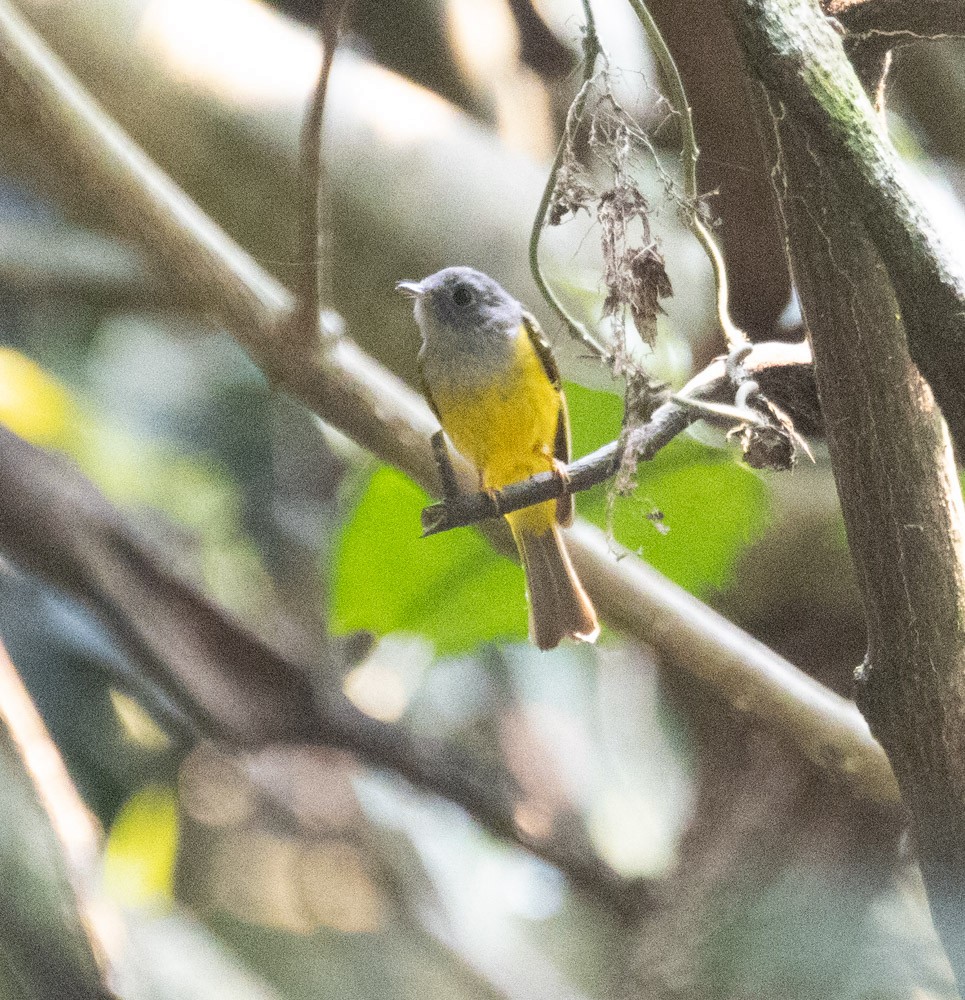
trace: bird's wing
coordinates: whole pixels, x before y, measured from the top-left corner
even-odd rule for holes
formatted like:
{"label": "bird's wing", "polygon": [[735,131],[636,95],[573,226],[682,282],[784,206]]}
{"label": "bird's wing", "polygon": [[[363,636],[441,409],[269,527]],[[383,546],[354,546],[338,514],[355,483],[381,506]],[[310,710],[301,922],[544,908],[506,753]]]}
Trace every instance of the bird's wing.
{"label": "bird's wing", "polygon": [[[523,325],[534,349],[549,380],[559,395],[560,407],[554,446],[554,456],[560,463],[569,464],[571,456],[571,439],[567,403],[563,392],[560,374],[550,344],[535,317],[524,310],[523,317]],[[557,499],[557,521],[568,526],[573,520],[573,497],[569,493]]]}
{"label": "bird's wing", "polygon": [[437,406],[432,396],[425,376],[422,351],[420,351],[417,357],[417,365],[419,374],[421,391],[430,408],[441,425],[442,419]]}

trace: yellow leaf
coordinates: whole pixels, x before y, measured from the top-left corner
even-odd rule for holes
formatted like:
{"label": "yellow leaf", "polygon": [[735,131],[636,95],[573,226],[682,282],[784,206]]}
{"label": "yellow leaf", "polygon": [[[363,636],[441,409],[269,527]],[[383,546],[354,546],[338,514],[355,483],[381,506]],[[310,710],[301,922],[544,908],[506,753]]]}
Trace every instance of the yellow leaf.
{"label": "yellow leaf", "polygon": [[107,891],[121,903],[131,906],[165,906],[173,897],[173,879],[178,840],[178,818],[175,794],[169,787],[150,785],[139,790],[124,805],[113,823],[106,846],[104,875]]}
{"label": "yellow leaf", "polygon": [[67,392],[50,376],[32,361],[11,348],[0,348],[0,422],[15,433],[36,445],[59,445],[76,417],[75,408]]}

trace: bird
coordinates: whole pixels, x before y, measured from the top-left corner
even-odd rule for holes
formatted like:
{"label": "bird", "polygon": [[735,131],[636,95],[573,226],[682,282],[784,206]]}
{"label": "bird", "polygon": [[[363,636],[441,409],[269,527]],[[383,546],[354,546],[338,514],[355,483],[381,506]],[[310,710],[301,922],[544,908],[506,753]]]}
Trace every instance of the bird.
{"label": "bird", "polygon": [[[399,281],[396,290],[414,299],[414,313],[423,341],[418,357],[424,395],[451,443],[477,470],[481,488],[492,492],[541,472],[553,471],[564,477],[571,450],[568,412],[557,366],[548,342],[534,316],[487,274],[464,265],[445,268],[419,281]],[[573,497],[569,494],[506,515],[526,575],[531,640],[542,650],[553,649],[566,637],[593,643],[600,633],[596,612],[576,573],[561,530],[573,521]]]}

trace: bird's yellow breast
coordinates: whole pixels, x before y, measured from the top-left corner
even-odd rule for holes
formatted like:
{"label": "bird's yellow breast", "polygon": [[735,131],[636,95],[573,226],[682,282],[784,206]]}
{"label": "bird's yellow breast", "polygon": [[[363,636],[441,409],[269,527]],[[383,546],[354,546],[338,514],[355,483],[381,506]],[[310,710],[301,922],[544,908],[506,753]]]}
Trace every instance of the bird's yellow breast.
{"label": "bird's yellow breast", "polygon": [[513,360],[501,375],[486,385],[433,387],[433,399],[440,415],[442,426],[457,449],[479,469],[482,486],[497,489],[553,467],[553,452],[561,406],[560,392],[550,381],[524,327],[520,327]]}

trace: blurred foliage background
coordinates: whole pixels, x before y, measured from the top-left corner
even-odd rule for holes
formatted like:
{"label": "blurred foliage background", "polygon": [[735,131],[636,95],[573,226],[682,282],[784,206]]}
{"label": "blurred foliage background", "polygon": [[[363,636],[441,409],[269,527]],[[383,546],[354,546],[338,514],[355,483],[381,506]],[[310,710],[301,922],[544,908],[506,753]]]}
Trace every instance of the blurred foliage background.
{"label": "blurred foliage background", "polygon": [[[514,820],[536,842],[561,830],[611,880],[604,892],[485,830],[460,809],[342,751],[279,745],[245,754],[202,740],[146,681],[144,667],[89,608],[15,565],[0,572],[0,632],[81,797],[74,824],[89,823],[89,892],[105,922],[117,993],[125,997],[596,998],[692,996],[893,998],[955,995],[898,822],[828,783],[789,746],[726,712],[711,691],[662,673],[654,652],[607,632],[598,646],[538,653],[528,646],[521,571],[468,529],[421,541],[418,515],[427,498],[398,472],[375,463],[271,386],[228,336],[185,314],[148,261],[39,190],[17,154],[0,144],[0,422],[19,436],[74,463],[183,577],[372,718],[507,773],[526,796]],[[364,349],[411,382],[418,343],[410,312],[392,286],[457,262],[484,268],[535,309],[555,344],[568,384],[576,456],[619,434],[623,388],[580,354],[539,302],[525,258],[529,229],[574,86],[583,20],[576,0],[355,0],[332,80],[324,147],[331,187],[334,306]],[[318,63],[313,0],[18,0],[16,6],[120,124],[261,263],[291,285],[298,270],[296,167],[299,126]],[[614,501],[603,486],[577,498],[578,512],[807,671],[844,693],[864,650],[861,620],[826,457],[781,476],[748,470],[719,430],[698,426],[644,467],[634,496]],[[738,316],[758,338],[800,336],[785,265],[751,162],[734,145],[733,69],[700,54],[717,45],[711,23],[673,19],[673,4],[655,3],[694,100],[711,208],[722,211]],[[677,171],[675,128],[631,9],[609,2],[596,10],[619,98],[654,146],[634,159],[675,290],[648,365],[676,386],[721,350],[707,265],[663,187]],[[965,106],[960,44],[904,49],[893,86],[892,127],[937,204],[960,219],[965,147],[948,121]],[[546,269],[572,308],[598,325],[602,296],[595,220],[580,215],[544,239]],[[20,916],[1,923],[0,997],[51,996],[96,995],[62,943],[51,945],[48,966],[16,938]],[[17,803],[29,792],[12,780],[3,789],[4,914],[38,909],[41,925],[73,920],[18,874]]]}

